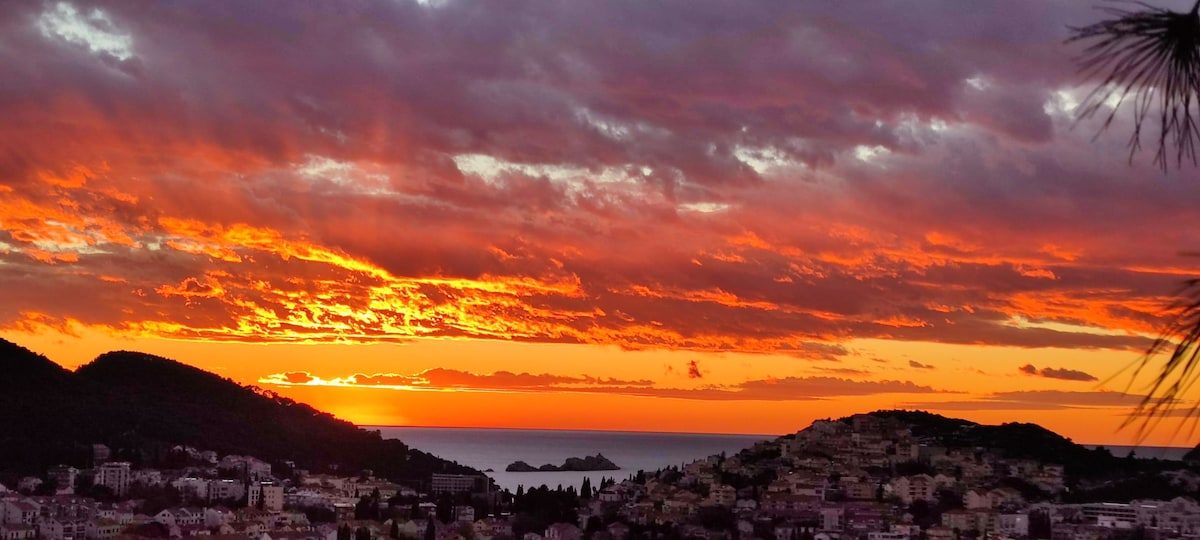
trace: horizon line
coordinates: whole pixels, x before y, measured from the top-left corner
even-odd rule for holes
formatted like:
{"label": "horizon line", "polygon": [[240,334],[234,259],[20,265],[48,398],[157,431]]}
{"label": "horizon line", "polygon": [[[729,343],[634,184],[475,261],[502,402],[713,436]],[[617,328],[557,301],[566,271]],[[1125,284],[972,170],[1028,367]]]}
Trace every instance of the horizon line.
{"label": "horizon line", "polygon": [[[576,432],[658,434],[681,435],[719,435],[776,438],[783,436],[779,435],[755,433],[698,432],[680,431],[627,430],[615,429],[562,428],[497,427],[470,426],[422,425],[356,425],[360,428],[366,429],[379,428],[403,428],[438,429],[485,430],[543,431]],[[795,433],[791,432],[784,435]]]}
{"label": "horizon line", "polygon": [[[791,432],[780,435],[749,433],[704,432],[668,431],[571,428],[542,428],[481,426],[411,425],[355,425],[363,429],[386,428],[396,428],[482,430],[537,431],[572,432],[617,433],[656,434],[673,435],[713,435],[776,438],[795,433]],[[1173,449],[1190,450],[1200,446],[1156,446],[1137,444],[1098,443],[1090,442],[1075,442],[1075,444],[1088,447],[1115,447],[1137,449],[1143,448],[1150,449]]]}

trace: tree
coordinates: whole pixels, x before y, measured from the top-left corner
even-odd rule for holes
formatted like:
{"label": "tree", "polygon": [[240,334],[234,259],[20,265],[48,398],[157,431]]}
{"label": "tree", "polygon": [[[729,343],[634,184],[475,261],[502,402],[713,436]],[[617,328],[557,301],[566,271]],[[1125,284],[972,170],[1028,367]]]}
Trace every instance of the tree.
{"label": "tree", "polygon": [[436,511],[436,519],[444,523],[450,522],[454,520],[455,502],[452,496],[448,493],[442,493],[437,502]]}
{"label": "tree", "polygon": [[1052,535],[1052,524],[1051,519],[1048,513],[1044,511],[1034,511],[1029,514],[1029,537],[1034,540],[1049,540]]}
{"label": "tree", "polygon": [[589,535],[604,531],[604,527],[603,520],[598,516],[590,516],[586,522],[585,531]]}
{"label": "tree", "polygon": [[[1132,103],[1133,130],[1128,143],[1131,159],[1140,148],[1144,124],[1157,122],[1155,162],[1165,173],[1173,156],[1177,168],[1182,168],[1185,159],[1197,166],[1197,143],[1200,138],[1200,0],[1196,0],[1189,12],[1178,12],[1154,7],[1141,2],[1129,2],[1138,9],[1115,7],[1100,8],[1111,18],[1086,26],[1073,28],[1068,42],[1089,42],[1077,61],[1081,72],[1100,81],[1080,106],[1080,118],[1092,117],[1114,105],[1105,116],[1101,131],[1111,126],[1117,112],[1125,103]],[[1160,336],[1134,366],[1133,379],[1157,361],[1159,353],[1168,353],[1147,393],[1124,425],[1140,420],[1139,435],[1143,435],[1172,412],[1200,375],[1200,279],[1194,278],[1184,282],[1174,303],[1167,307],[1168,321]],[[1193,419],[1200,418],[1199,403],[1188,411]]]}
{"label": "tree", "polygon": [[336,523],[337,519],[336,513],[333,508],[318,506],[301,508],[310,523]]}
{"label": "tree", "polygon": [[1157,117],[1158,129],[1155,161],[1163,170],[1167,169],[1172,145],[1177,166],[1181,166],[1185,157],[1197,164],[1196,142],[1200,137],[1200,43],[1200,0],[1187,13],[1181,13],[1137,3],[1139,11],[1110,6],[1101,9],[1114,18],[1074,29],[1069,42],[1091,41],[1077,61],[1082,72],[1089,77],[1105,77],[1081,104],[1080,118],[1092,117],[1115,101],[1116,105],[1107,114],[1102,129],[1109,127],[1119,109],[1127,100],[1132,102],[1134,127],[1129,143],[1130,159],[1139,148],[1143,125],[1147,119]]}
{"label": "tree", "polygon": [[363,495],[355,505],[355,519],[358,520],[374,519],[371,499]]}
{"label": "tree", "polygon": [[698,516],[700,524],[709,530],[727,531],[732,529],[736,529],[737,518],[730,509],[722,506],[701,506],[698,512]]}

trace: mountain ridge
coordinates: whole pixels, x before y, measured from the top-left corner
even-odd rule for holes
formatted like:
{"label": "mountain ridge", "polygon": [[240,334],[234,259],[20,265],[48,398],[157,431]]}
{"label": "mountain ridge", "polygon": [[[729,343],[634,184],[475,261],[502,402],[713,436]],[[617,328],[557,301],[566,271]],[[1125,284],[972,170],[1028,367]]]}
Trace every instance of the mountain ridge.
{"label": "mountain ridge", "polygon": [[257,387],[240,384],[210,372],[163,357],[130,351],[107,352],[72,372],[22,346],[0,338],[0,369],[6,374],[0,388],[0,461],[10,473],[39,474],[59,463],[88,467],[93,443],[103,443],[113,448],[114,457],[140,464],[155,463],[174,445],[188,445],[217,451],[222,454],[247,454],[275,463],[294,461],[297,466],[317,471],[338,470],[353,473],[369,468],[379,476],[421,485],[433,472],[480,474],[477,470],[410,448],[399,440],[383,439],[379,432],[366,430],[310,406]]}
{"label": "mountain ridge", "polygon": [[[1037,424],[1028,422],[1010,422],[992,425],[944,416],[926,411],[894,410],[878,410],[868,413],[862,413],[841,418],[836,422],[851,423],[857,418],[866,417],[896,420],[907,424],[916,438],[929,445],[959,448],[977,448],[997,452],[1005,458],[1034,460],[1044,463],[1062,464],[1071,481],[1108,476],[1115,471],[1130,468],[1127,458],[1115,456],[1102,445],[1092,449]],[[1155,459],[1150,461],[1166,464],[1172,461]]]}

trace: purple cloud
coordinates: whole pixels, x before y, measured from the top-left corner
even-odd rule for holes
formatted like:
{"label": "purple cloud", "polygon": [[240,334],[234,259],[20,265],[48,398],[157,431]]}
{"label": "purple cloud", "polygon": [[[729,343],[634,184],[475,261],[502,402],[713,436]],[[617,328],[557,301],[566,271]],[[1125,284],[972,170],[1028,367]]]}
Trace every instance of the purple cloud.
{"label": "purple cloud", "polygon": [[1048,378],[1071,381],[1091,382],[1100,380],[1095,376],[1082,371],[1064,368],[1045,368],[1039,369],[1029,363],[1018,368],[1019,371],[1026,374]]}

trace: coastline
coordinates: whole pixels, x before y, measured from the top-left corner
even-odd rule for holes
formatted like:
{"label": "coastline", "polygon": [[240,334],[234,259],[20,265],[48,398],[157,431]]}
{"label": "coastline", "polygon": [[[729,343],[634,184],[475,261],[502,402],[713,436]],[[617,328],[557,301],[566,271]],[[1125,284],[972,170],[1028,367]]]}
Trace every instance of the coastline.
{"label": "coastline", "polygon": [[482,427],[470,426],[435,426],[413,425],[355,425],[360,428],[369,430],[374,429],[421,429],[444,430],[475,430],[568,433],[629,434],[664,435],[724,436],[743,437],[761,437],[765,439],[772,439],[786,435],[791,433],[775,434],[741,433],[714,432],[672,431],[633,430],[575,429],[506,427],[486,426]]}

